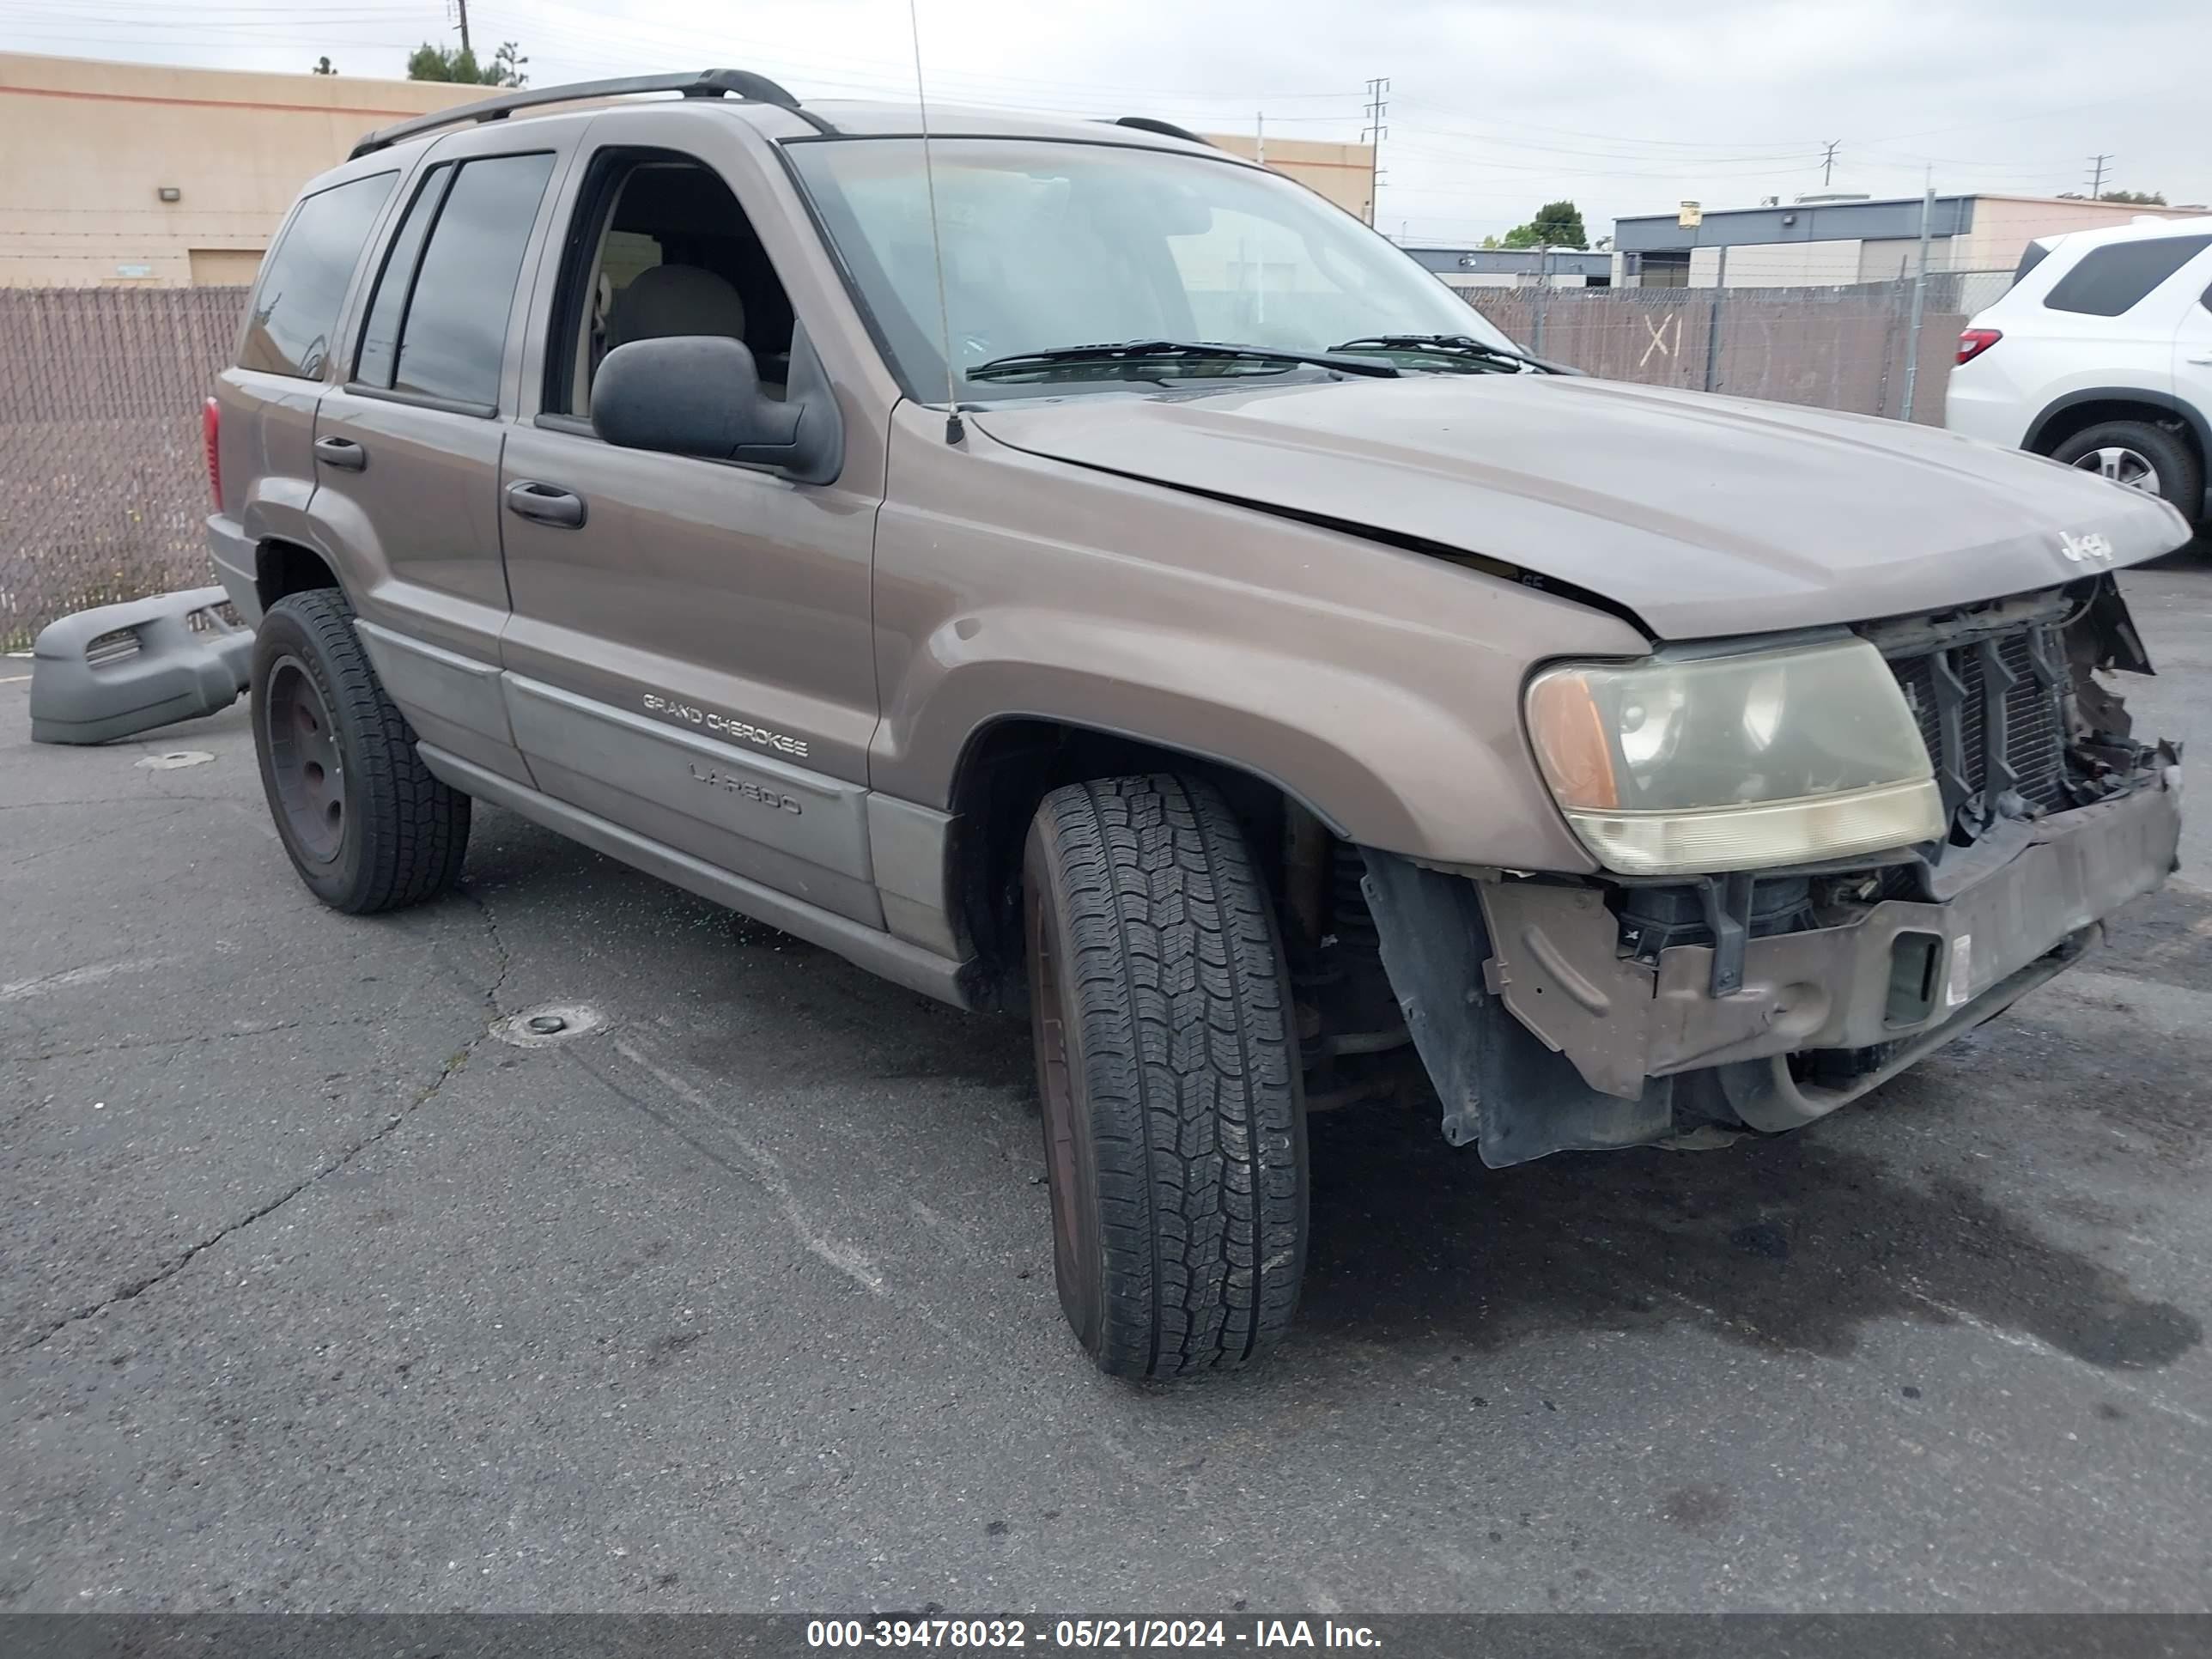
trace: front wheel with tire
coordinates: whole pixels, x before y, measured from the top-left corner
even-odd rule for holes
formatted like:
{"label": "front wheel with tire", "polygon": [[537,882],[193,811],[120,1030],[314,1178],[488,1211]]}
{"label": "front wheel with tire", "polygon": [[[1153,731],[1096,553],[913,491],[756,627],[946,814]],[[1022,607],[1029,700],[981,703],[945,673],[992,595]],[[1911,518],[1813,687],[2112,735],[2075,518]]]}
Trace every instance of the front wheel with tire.
{"label": "front wheel with tire", "polygon": [[252,725],[264,792],[281,839],[303,882],[325,903],[349,915],[380,912],[421,902],[442,892],[459,874],[470,828],[470,799],[431,775],[416,751],[415,734],[382,687],[354,628],[353,611],[340,592],[323,589],[289,594],[269,608],[257,633],[251,677]]}
{"label": "front wheel with tire", "polygon": [[2051,451],[2051,458],[2081,470],[2088,471],[2166,500],[2195,525],[2203,515],[2203,477],[2196,455],[2180,436],[2149,422],[2118,421],[2098,423],[2070,436]]}
{"label": "front wheel with tire", "polygon": [[1267,1352],[1291,1322],[1306,1256],[1308,1176],[1304,1115],[1287,969],[1267,892],[1226,800],[1203,780],[1156,775],[1074,783],[1048,794],[1032,819],[1023,864],[1024,948],[1044,1124],[1060,1302],[1079,1341],[1101,1370],[1121,1377],[1164,1379],[1243,1364]]}

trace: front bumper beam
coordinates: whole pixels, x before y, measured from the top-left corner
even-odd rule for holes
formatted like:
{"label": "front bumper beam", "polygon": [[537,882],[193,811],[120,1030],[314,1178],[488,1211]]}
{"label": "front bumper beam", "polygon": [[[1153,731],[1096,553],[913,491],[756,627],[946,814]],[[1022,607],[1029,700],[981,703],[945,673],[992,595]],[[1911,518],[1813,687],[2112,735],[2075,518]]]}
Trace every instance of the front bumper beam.
{"label": "front bumper beam", "polygon": [[[1621,1146],[1668,1139],[1709,1112],[1678,1112],[1675,1080],[1699,1073],[1698,1089],[1718,1088],[1723,1113],[1759,1129],[1787,1129],[1820,1116],[1996,1013],[2087,948],[2102,917],[2160,884],[2175,866],[2179,826],[2179,769],[2154,768],[2130,794],[2027,824],[2018,850],[1935,902],[1881,902],[1848,924],[1748,940],[1740,989],[1713,996],[1711,945],[1674,945],[1650,963],[1621,954],[1620,925],[1599,888],[1537,879],[1458,877],[1370,851],[1367,890],[1381,934],[1383,958],[1418,1048],[1444,1103],[1444,1133],[1455,1144],[1478,1140],[1486,1163],[1510,1164],[1556,1150]],[[1794,1080],[1785,1057],[1808,1049],[1866,1049],[1887,1045],[1884,1061],[1843,1089],[1816,1089]]]}

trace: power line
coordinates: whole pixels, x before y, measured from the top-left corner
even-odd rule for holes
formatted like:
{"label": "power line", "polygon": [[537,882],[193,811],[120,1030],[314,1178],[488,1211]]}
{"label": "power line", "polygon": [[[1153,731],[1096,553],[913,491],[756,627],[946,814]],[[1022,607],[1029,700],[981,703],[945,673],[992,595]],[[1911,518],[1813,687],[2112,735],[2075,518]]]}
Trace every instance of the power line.
{"label": "power line", "polygon": [[1383,123],[1388,109],[1388,94],[1390,84],[1389,77],[1374,77],[1367,82],[1369,101],[1364,107],[1368,125],[1362,129],[1362,142],[1370,143],[1370,182],[1368,222],[1371,227],[1378,222],[1380,169],[1379,160],[1381,143],[1389,129]]}

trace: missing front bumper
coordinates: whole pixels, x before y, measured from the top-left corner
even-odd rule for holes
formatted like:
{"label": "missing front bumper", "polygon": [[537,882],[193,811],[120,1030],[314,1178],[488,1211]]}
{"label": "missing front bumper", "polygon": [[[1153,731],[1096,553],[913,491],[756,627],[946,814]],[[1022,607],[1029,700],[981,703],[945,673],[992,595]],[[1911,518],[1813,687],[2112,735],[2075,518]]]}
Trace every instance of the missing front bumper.
{"label": "missing front bumper", "polygon": [[[2086,949],[2103,916],[2160,884],[2174,866],[2179,826],[2179,769],[2165,768],[2126,796],[2035,821],[2014,854],[1936,902],[1882,902],[1849,924],[1748,940],[1738,989],[1712,995],[1713,947],[1688,944],[1662,950],[1655,963],[1621,955],[1619,923],[1598,888],[1540,880],[1462,878],[1370,851],[1367,890],[1389,970],[1417,1046],[1444,1103],[1444,1133],[1455,1144],[1476,1141],[1486,1163],[1506,1165],[1559,1150],[1618,1147],[1661,1140],[1720,1115],[1762,1130],[1793,1127],[1824,1115],[1996,1013]],[[1786,1057],[1810,1049],[1879,1049],[1885,1057],[1839,1088],[1800,1085]]]}

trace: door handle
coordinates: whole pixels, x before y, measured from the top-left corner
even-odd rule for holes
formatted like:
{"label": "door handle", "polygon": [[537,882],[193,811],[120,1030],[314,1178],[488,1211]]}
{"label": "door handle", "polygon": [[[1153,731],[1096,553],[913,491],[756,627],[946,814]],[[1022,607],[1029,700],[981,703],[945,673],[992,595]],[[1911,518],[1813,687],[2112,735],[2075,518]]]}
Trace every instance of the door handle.
{"label": "door handle", "polygon": [[361,445],[349,439],[333,436],[317,439],[313,446],[317,460],[343,470],[363,471],[367,464],[367,453]]}
{"label": "door handle", "polygon": [[507,509],[527,519],[558,526],[580,527],[586,522],[586,503],[580,496],[551,484],[533,481],[523,481],[508,485],[504,492]]}
{"label": "door handle", "polygon": [[2185,360],[2194,366],[2212,366],[2212,356],[2194,356]]}

